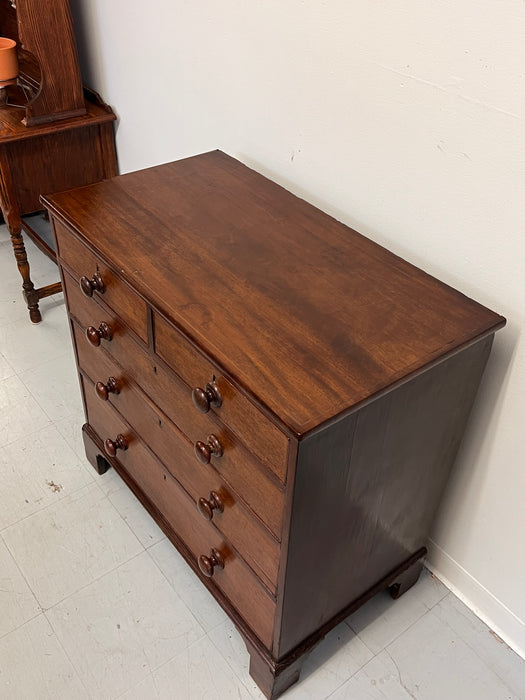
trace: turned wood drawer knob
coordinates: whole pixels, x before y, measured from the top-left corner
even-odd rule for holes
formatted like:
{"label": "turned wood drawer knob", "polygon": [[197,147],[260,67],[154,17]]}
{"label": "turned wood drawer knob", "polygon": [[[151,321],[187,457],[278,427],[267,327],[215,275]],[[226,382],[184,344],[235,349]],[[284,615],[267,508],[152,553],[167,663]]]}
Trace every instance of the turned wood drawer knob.
{"label": "turned wood drawer knob", "polygon": [[108,341],[112,340],[112,333],[110,328],[107,323],[103,321],[97,330],[94,326],[87,327],[86,332],[86,336],[90,343],[94,346],[99,346],[102,338]]}
{"label": "turned wood drawer knob", "polygon": [[126,439],[122,434],[118,434],[114,441],[108,438],[106,440],[104,445],[106,453],[110,456],[114,457],[119,449],[123,451],[127,450],[128,445]]}
{"label": "turned wood drawer knob", "polygon": [[215,567],[222,569],[224,568],[224,560],[222,556],[218,550],[212,548],[209,557],[205,555],[201,555],[198,560],[199,569],[205,576],[209,577],[213,576]]}
{"label": "turned wood drawer knob", "polygon": [[100,275],[97,271],[90,280],[86,275],[81,277],[79,282],[82,293],[87,297],[92,297],[94,291],[97,291],[102,294],[104,293],[105,289],[104,283]]}
{"label": "turned wood drawer knob", "polygon": [[207,437],[207,444],[201,441],[197,441],[194,446],[195,456],[204,464],[209,464],[212,456],[221,457],[223,453],[221,444],[216,436],[212,434]]}
{"label": "turned wood drawer knob", "polygon": [[98,381],[95,386],[96,393],[99,398],[103,400],[107,401],[110,393],[117,395],[120,393],[120,389],[119,385],[117,381],[114,377],[109,377],[105,385],[102,381]]}
{"label": "turned wood drawer knob", "polygon": [[216,510],[219,512],[223,512],[224,508],[223,504],[219,496],[215,491],[211,491],[208,499],[202,497],[198,499],[197,506],[200,513],[206,520],[211,521],[213,517],[213,511]]}
{"label": "turned wood drawer knob", "polygon": [[198,410],[204,413],[208,412],[211,404],[217,407],[220,407],[222,403],[222,397],[217,386],[214,382],[208,382],[205,387],[205,389],[198,387],[194,388],[192,392],[192,399],[194,404]]}

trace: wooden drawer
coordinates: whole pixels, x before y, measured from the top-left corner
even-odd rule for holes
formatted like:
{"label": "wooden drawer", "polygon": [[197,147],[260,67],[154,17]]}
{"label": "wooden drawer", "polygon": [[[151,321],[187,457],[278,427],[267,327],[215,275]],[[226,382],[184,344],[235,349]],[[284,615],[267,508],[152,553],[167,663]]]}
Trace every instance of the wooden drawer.
{"label": "wooden drawer", "polygon": [[218,408],[211,405],[211,411],[216,412],[227,425],[240,437],[253,453],[273,471],[283,483],[286,478],[286,473],[288,446],[288,438],[242,394],[231,384],[221,371],[196,350],[182,334],[170,325],[159,314],[154,314],[155,352],[168,363],[191,388],[204,386],[214,378],[222,397],[222,405]]}
{"label": "wooden drawer", "polygon": [[[64,281],[71,312],[84,330],[89,325],[98,325],[102,320],[109,324],[114,335],[110,343],[102,339],[101,347],[93,347],[79,328],[75,329],[76,342],[81,364],[97,370],[97,361],[103,362],[104,350],[125,370],[119,370],[123,379],[131,378],[145,391],[159,408],[167,414],[193,443],[198,440],[205,441],[211,433],[218,438],[223,448],[223,454],[220,458],[212,457],[211,461],[214,467],[262,520],[280,541],[285,494],[277,485],[277,481],[244,446],[242,442],[213,414],[201,414],[193,407],[190,389],[150,353],[134,341],[119,318],[96,306],[83,296],[72,278],[64,272]],[[107,382],[109,366],[101,366],[99,374],[92,380]],[[202,468],[196,457],[192,457],[196,467]]]}
{"label": "wooden drawer", "polygon": [[[280,549],[279,544],[256,516],[250,513],[237,494],[219,475],[213,468],[196,462],[192,444],[129,378],[125,376],[106,352],[94,353],[76,325],[75,333],[80,369],[95,383],[99,377],[116,377],[119,390],[118,395],[108,392],[108,399],[190,495],[196,504],[201,497],[210,501],[210,491],[216,492],[225,509],[221,512],[214,508],[211,513],[213,523],[230,541],[265,584],[274,594],[276,589]],[[84,382],[86,390],[92,391],[99,401],[94,387]]]}
{"label": "wooden drawer", "polygon": [[104,302],[118,313],[129,327],[145,342],[147,342],[147,305],[126,283],[121,280],[99,259],[58,221],[54,220],[55,232],[58,249],[58,254],[61,260],[73,274],[77,286],[82,275],[91,280],[95,273],[99,274],[104,286],[102,295],[99,291],[93,291],[93,299],[99,295],[103,297]]}
{"label": "wooden drawer", "polygon": [[213,583],[223,592],[265,645],[271,649],[275,602],[266,592],[250,569],[229,543],[214,527],[199,516],[191,499],[181,488],[172,476],[144,445],[134,432],[108,403],[98,401],[91,387],[87,387],[86,398],[89,423],[103,442],[109,435],[113,439],[120,434],[124,436],[128,446],[125,451],[119,450],[116,457],[136,484],[161,513],[196,559],[201,555],[209,555],[211,547],[217,549],[224,558],[224,569],[214,568]]}

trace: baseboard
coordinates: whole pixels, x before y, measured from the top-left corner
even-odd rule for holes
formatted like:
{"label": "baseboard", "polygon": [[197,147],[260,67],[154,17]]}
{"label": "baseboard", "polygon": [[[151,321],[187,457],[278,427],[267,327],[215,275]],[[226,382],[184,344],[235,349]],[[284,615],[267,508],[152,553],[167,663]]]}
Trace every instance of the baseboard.
{"label": "baseboard", "polygon": [[427,545],[428,551],[425,564],[442,582],[507,644],[518,654],[525,659],[525,622],[519,618],[475,579],[460,565],[433,541],[429,540]]}

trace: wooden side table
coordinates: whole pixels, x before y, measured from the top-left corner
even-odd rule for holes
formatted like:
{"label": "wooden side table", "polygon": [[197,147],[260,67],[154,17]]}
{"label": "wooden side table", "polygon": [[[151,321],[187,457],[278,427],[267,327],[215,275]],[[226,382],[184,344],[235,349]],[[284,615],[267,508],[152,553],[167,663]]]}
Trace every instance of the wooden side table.
{"label": "wooden side table", "polygon": [[56,260],[55,252],[49,244],[24,216],[43,210],[39,200],[41,194],[56,192],[96,182],[117,175],[117,164],[113,130],[114,112],[94,93],[86,90],[85,97],[86,113],[81,116],[27,126],[21,120],[21,110],[15,106],[5,105],[0,108],[0,207],[11,236],[16,261],[23,280],[23,291],[32,323],[42,321],[38,303],[40,299],[62,291],[60,282],[36,289],[31,278],[22,231],[28,234],[45,254]]}

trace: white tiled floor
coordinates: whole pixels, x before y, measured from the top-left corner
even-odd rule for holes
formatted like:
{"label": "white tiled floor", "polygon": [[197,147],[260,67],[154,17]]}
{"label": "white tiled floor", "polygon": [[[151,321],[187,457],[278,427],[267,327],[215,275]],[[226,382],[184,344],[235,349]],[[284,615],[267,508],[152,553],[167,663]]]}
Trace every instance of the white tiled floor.
{"label": "white tiled floor", "polygon": [[[83,417],[62,296],[42,300],[43,323],[31,325],[20,292],[21,285],[5,227],[0,225],[0,700],[74,700],[78,699],[175,700],[263,698],[248,674],[248,654],[233,625],[114,472],[99,477],[84,457],[80,433]],[[305,662],[301,681],[284,696],[301,700],[519,700],[525,699],[525,664],[427,570],[415,587],[395,603],[386,593],[374,599],[330,633]],[[57,280],[57,269],[28,243],[34,280],[39,286]]]}

